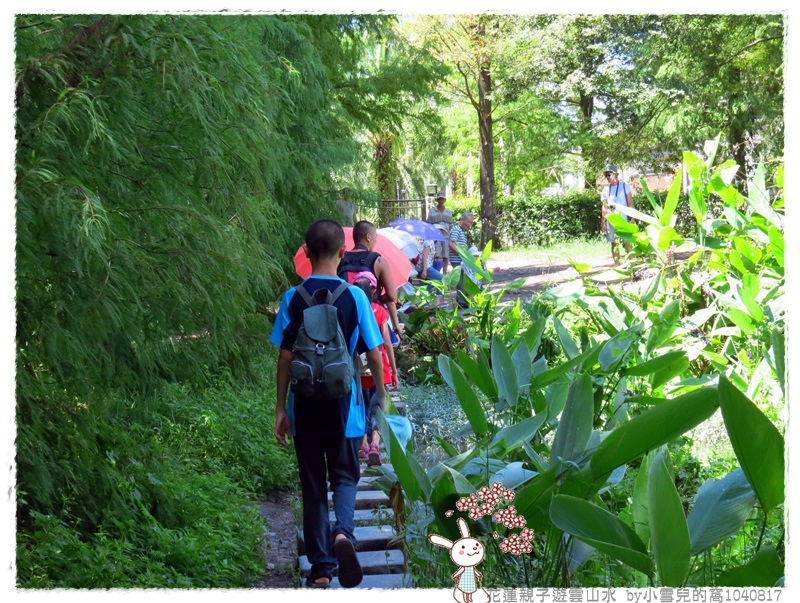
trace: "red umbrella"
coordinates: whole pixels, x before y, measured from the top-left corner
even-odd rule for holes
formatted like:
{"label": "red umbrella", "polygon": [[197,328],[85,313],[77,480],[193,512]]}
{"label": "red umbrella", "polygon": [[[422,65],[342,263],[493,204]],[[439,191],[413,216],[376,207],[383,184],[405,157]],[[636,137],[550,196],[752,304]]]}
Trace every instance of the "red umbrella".
{"label": "red umbrella", "polygon": [[[409,260],[405,253],[387,238],[378,234],[374,251],[380,254],[389,267],[396,286],[400,286],[407,281],[412,268]],[[297,275],[306,278],[311,275],[311,264],[301,245],[294,257],[294,263]],[[344,227],[346,249],[350,250],[355,246],[352,235],[352,227]]]}

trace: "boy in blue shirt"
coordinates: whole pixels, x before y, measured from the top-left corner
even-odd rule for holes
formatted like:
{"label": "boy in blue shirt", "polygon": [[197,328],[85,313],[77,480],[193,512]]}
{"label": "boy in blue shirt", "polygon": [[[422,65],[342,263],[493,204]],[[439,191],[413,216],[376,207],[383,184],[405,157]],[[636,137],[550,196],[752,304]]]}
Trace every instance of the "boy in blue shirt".
{"label": "boy in blue shirt", "polygon": [[[344,587],[357,586],[362,580],[362,571],[354,549],[354,515],[357,484],[360,478],[359,446],[365,431],[365,409],[359,398],[356,372],[350,395],[337,399],[316,402],[302,399],[288,391],[292,347],[297,337],[307,305],[294,287],[284,294],[270,339],[280,350],[277,371],[277,393],[275,437],[281,445],[287,446],[286,437],[294,439],[302,492],[304,542],[312,567],[306,583],[311,587],[327,587],[338,561],[340,584]],[[383,340],[365,294],[358,287],[348,287],[336,300],[337,318],[351,354],[365,352],[376,383],[383,384],[383,370],[380,353]],[[343,281],[336,276],[338,265],[345,251],[345,237],[341,226],[333,220],[319,220],[308,227],[303,248],[312,265],[312,274],[300,285],[311,295],[321,287],[333,292]],[[328,512],[326,476],[333,493],[335,524],[330,526]],[[383,407],[386,389],[380,385],[375,394]]]}

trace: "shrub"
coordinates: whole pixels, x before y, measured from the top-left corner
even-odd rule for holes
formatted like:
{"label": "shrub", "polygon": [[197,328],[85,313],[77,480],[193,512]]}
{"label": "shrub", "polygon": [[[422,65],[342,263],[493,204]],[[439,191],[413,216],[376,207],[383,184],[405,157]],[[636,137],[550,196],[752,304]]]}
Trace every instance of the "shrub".
{"label": "shrub", "polygon": [[59,394],[55,388],[40,392],[47,403],[37,407],[20,405],[18,448],[18,586],[25,588],[58,587],[85,588],[135,587],[250,587],[260,567],[259,540],[265,530],[252,499],[272,488],[292,486],[295,473],[292,452],[279,447],[271,435],[274,425],[274,391],[275,354],[262,354],[252,366],[255,383],[243,386],[226,369],[206,378],[212,384],[204,392],[173,384],[146,398],[107,394],[78,401]]}

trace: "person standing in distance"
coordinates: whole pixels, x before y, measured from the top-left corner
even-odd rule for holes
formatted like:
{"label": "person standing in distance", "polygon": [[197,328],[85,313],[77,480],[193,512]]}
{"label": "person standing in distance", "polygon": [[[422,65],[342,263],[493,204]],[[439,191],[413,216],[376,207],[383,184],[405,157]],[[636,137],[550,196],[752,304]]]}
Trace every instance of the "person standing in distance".
{"label": "person standing in distance", "polygon": [[[450,209],[445,207],[446,197],[444,191],[438,191],[436,195],[437,206],[431,209],[428,213],[426,220],[430,223],[444,227],[448,233],[455,222]],[[442,274],[447,272],[449,252],[449,236],[446,235],[445,241],[436,241],[436,255],[442,258],[443,263]]]}
{"label": "person standing in distance", "polygon": [[[464,212],[461,216],[459,222],[454,225],[450,231],[449,242],[449,256],[450,262],[454,268],[462,264],[462,259],[457,250],[459,246],[466,250],[468,246],[467,242],[466,231],[470,229],[474,222],[474,215],[470,212]],[[467,293],[464,284],[464,273],[462,268],[462,270],[457,287],[456,301],[460,308],[466,308],[469,306]]]}
{"label": "person standing in distance", "polygon": [[[603,189],[601,196],[601,232],[605,234],[607,242],[611,244],[612,257],[615,266],[619,265],[620,256],[613,227],[608,221],[608,216],[612,213],[616,213],[622,216],[627,222],[631,219],[626,215],[618,210],[619,205],[633,208],[632,197],[632,187],[627,183],[621,182],[618,177],[619,172],[615,165],[607,165],[604,174],[608,183]],[[630,245],[624,241],[625,250],[630,253]]]}

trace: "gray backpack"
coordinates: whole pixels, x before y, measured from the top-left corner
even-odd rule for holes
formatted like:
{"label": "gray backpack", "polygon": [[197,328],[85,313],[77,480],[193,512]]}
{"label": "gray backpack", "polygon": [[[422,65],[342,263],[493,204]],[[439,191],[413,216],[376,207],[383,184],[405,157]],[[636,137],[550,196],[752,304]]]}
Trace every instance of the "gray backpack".
{"label": "gray backpack", "polygon": [[[333,304],[348,287],[348,283],[342,283],[332,292],[325,288],[319,289],[312,295],[301,285],[295,289],[308,306],[303,312],[303,321],[292,349],[293,356],[289,369],[290,387],[297,397],[311,401],[320,401],[340,398],[350,395],[354,376],[354,364],[337,317],[337,309]],[[320,302],[320,297],[324,292],[324,297]]]}

